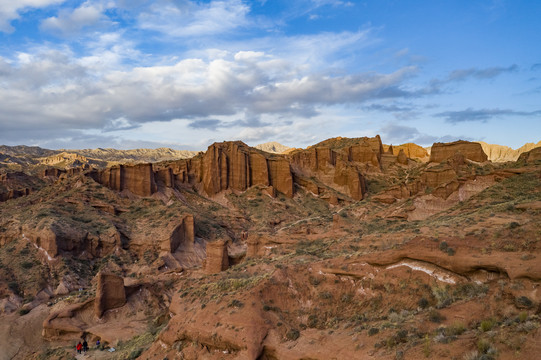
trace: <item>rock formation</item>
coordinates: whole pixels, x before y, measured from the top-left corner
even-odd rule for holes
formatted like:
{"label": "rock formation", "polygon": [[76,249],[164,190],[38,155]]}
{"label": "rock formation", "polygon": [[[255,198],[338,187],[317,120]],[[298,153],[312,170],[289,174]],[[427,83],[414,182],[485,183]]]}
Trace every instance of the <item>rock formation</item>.
{"label": "rock formation", "polygon": [[119,191],[128,190],[136,195],[145,196],[149,196],[157,191],[154,175],[152,168],[152,164],[139,164],[137,165],[121,165],[115,166],[102,170],[92,172],[90,175],[95,181],[113,190]]}
{"label": "rock formation", "polygon": [[182,217],[179,225],[175,227],[168,238],[164,239],[161,243],[161,251],[166,251],[171,253],[175,252],[180,245],[184,244],[187,249],[193,248],[194,242],[194,220],[193,215],[188,214]]}
{"label": "rock formation", "polygon": [[527,152],[521,154],[519,157],[518,161],[523,161],[527,163],[533,163],[533,162],[541,160],[541,147],[537,147]]}
{"label": "rock formation", "polygon": [[398,156],[401,150],[403,151],[406,157],[413,159],[418,159],[422,161],[427,161],[429,157],[427,150],[420,146],[416,144],[412,143],[408,143],[400,145],[392,145],[392,154]]}
{"label": "rock formation", "polygon": [[435,143],[432,145],[430,157],[430,162],[436,162],[441,163],[454,156],[458,152],[462,153],[466,159],[471,160],[477,162],[484,162],[488,160],[487,156],[484,152],[480,144],[478,143],[471,142],[460,140],[455,142],[447,143]]}
{"label": "rock formation", "polygon": [[101,318],[106,311],[112,309],[123,306],[126,302],[126,294],[124,286],[124,281],[122,277],[110,274],[100,272],[97,276],[98,280],[97,281],[96,297],[94,305],[94,313],[96,317]]}
{"label": "rock formation", "polygon": [[216,241],[207,243],[206,248],[206,256],[205,271],[210,274],[218,273],[225,270],[229,267],[229,262],[227,246],[227,242],[223,240]]}

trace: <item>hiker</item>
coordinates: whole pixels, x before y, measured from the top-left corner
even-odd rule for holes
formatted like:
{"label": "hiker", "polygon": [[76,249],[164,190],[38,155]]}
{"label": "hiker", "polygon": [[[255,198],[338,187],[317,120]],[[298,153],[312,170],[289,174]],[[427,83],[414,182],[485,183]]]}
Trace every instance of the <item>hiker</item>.
{"label": "hiker", "polygon": [[100,346],[100,342],[99,338],[96,342],[96,347],[98,350]]}
{"label": "hiker", "polygon": [[77,353],[80,354],[81,354],[81,353],[83,346],[80,341],[79,342],[76,347]]}
{"label": "hiker", "polygon": [[83,352],[87,353],[85,352],[87,352],[89,348],[88,349],[88,344],[85,338],[82,345],[83,347]]}

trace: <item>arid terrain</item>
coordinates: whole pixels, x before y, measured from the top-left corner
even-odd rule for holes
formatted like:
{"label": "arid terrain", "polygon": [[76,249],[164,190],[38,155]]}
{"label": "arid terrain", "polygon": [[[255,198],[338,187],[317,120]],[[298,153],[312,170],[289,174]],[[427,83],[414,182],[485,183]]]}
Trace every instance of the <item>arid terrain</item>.
{"label": "arid terrain", "polygon": [[[0,360],[9,359],[368,359],[538,359],[541,353],[541,143],[528,144],[518,150],[475,142],[435,143],[429,150],[415,144],[385,145],[378,136],[371,138],[332,138],[304,149],[291,149],[274,142],[253,148],[239,141],[214,143],[204,152],[182,152],[169,149],[120,151],[111,149],[54,151],[33,147],[0,147]],[[85,355],[76,355],[75,345],[84,337],[91,347]]]}

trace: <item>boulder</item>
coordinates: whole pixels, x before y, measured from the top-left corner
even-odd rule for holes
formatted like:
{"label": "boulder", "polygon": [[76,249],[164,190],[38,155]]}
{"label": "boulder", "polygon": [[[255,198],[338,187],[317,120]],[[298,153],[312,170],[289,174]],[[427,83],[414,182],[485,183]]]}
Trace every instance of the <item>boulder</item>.
{"label": "boulder", "polygon": [[126,294],[124,286],[124,281],[122,277],[112,274],[100,272],[97,276],[98,277],[95,302],[94,305],[94,312],[96,317],[101,318],[106,311],[123,306],[126,302]]}
{"label": "boulder", "polygon": [[466,159],[478,162],[485,162],[489,159],[482,148],[481,144],[467,141],[460,140],[449,143],[435,143],[432,145],[430,157],[430,162],[436,162],[441,163],[453,157],[456,153],[460,152]]}

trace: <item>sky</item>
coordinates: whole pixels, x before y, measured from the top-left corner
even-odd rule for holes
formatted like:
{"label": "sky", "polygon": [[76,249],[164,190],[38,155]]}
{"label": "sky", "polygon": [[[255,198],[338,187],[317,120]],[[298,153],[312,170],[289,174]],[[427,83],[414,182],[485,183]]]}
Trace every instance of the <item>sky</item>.
{"label": "sky", "polygon": [[250,145],[274,141],[293,147],[305,147],[331,137],[381,136],[386,145],[413,142],[424,146],[457,140],[483,141],[517,148],[527,142],[539,142],[541,138],[541,1],[529,0],[349,0],[153,0],[0,0],[0,144],[38,146],[51,149],[114,148],[122,149],[170,147],[175,149],[204,150],[215,141],[241,140]]}

